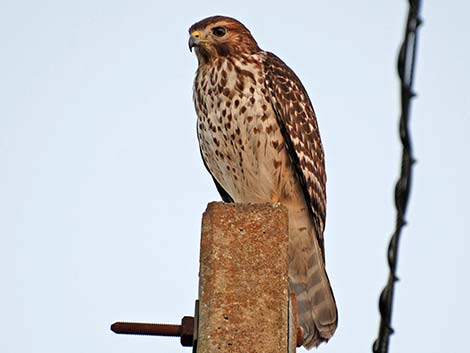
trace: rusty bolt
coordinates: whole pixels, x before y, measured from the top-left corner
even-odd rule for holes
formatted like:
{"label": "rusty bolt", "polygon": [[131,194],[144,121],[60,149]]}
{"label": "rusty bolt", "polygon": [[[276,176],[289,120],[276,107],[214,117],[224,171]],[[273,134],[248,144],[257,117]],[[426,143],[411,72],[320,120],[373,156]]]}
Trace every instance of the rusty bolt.
{"label": "rusty bolt", "polygon": [[186,316],[181,319],[181,325],[166,324],[146,323],[116,322],[111,325],[111,329],[114,333],[121,334],[148,335],[181,337],[180,341],[182,346],[189,347],[193,346],[194,322],[194,317]]}

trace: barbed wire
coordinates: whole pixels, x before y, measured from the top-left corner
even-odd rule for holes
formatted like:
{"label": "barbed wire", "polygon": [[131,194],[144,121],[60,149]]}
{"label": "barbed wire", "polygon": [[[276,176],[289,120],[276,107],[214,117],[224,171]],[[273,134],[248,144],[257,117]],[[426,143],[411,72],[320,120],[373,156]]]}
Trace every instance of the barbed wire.
{"label": "barbed wire", "polygon": [[410,119],[410,112],[411,100],[415,95],[412,89],[414,76],[418,29],[422,21],[419,15],[421,0],[409,0],[409,8],[404,39],[399,54],[397,66],[401,84],[401,115],[399,125],[399,130],[402,147],[402,153],[401,170],[400,175],[395,187],[396,224],[395,230],[391,238],[388,248],[387,255],[388,265],[390,270],[387,284],[382,291],[379,300],[379,307],[381,318],[378,336],[373,345],[373,353],[388,353],[389,341],[390,336],[394,331],[391,325],[395,283],[398,279],[396,273],[400,235],[403,227],[406,225],[405,215],[410,195],[410,191],[412,178],[412,168],[415,161],[413,157],[411,138],[408,124]]}

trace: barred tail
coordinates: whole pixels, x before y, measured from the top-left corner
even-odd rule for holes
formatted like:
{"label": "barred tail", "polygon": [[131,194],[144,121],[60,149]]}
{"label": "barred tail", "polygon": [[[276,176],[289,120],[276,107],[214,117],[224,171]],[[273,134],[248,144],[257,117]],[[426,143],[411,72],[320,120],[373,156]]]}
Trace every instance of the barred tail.
{"label": "barred tail", "polygon": [[321,343],[330,339],[335,331],[337,326],[337,310],[334,297],[325,268],[321,251],[315,234],[312,234],[314,230],[308,231],[305,229],[297,229],[297,234],[292,234],[293,229],[291,229],[290,240],[290,255],[289,274],[290,290],[296,294],[297,300],[299,325],[304,329],[304,347],[308,349],[318,346]]}

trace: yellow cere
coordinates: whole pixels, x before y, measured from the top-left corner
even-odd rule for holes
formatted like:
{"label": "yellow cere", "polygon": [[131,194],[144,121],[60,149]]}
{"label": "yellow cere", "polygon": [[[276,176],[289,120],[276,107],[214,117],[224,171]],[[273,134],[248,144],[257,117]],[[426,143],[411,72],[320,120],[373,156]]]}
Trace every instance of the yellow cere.
{"label": "yellow cere", "polygon": [[196,31],[198,30],[194,31],[191,33],[191,37],[192,36],[196,38],[199,38],[200,36],[200,31]]}

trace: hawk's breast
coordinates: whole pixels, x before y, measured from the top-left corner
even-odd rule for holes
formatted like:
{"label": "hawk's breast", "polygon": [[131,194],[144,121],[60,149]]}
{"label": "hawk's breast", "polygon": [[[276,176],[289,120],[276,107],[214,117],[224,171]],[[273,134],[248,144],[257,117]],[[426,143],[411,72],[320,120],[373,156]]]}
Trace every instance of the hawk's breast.
{"label": "hawk's breast", "polygon": [[264,82],[262,59],[258,54],[247,57],[233,58],[219,58],[210,64],[199,67],[194,84],[194,99],[198,118],[197,131],[202,155],[211,173],[236,202],[254,202],[279,201],[286,192],[286,182],[295,180],[292,170],[288,167],[289,161],[282,136]]}

